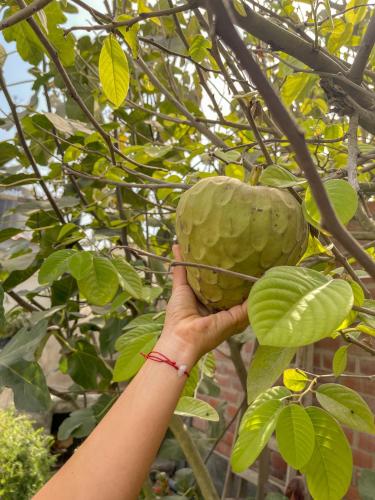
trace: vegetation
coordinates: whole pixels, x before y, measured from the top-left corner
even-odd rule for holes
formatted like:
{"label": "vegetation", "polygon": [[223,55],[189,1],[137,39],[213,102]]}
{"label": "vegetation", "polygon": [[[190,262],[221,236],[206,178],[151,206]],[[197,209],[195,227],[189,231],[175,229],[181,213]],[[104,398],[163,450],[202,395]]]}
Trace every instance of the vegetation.
{"label": "vegetation", "polygon": [[[368,204],[374,192],[375,76],[375,18],[373,6],[357,0],[344,4],[329,1],[266,0],[259,3],[252,0],[173,2],[169,0],[105,1],[99,10],[80,0],[6,0],[2,2],[0,27],[7,42],[15,42],[18,55],[28,64],[33,92],[26,107],[17,106],[1,71],[0,86],[9,107],[0,126],[15,133],[12,140],[0,142],[0,181],[2,188],[26,187],[29,198],[15,208],[24,222],[0,231],[0,242],[6,242],[8,258],[2,259],[0,275],[2,289],[24,310],[27,320],[0,354],[0,386],[12,387],[18,409],[48,411],[51,390],[37,361],[49,336],[54,336],[62,347],[58,369],[71,377],[70,399],[89,391],[99,394],[95,405],[73,412],[60,428],[59,438],[86,436],[116,399],[120,383],[130,380],[145,362],[139,353],[151,350],[163,326],[163,309],[171,288],[168,277],[171,243],[175,234],[175,213],[180,194],[205,176],[227,175],[250,184],[288,189],[299,201],[311,230],[307,250],[298,265],[272,268],[252,286],[249,298],[249,318],[259,344],[247,375],[239,353],[249,335],[243,334],[231,341],[231,353],[247,393],[248,408],[243,415],[231,461],[234,472],[251,467],[275,431],[279,451],[289,466],[302,471],[315,500],[341,500],[353,478],[351,449],[341,426],[374,434],[374,416],[361,396],[346,386],[347,353],[354,345],[374,355],[375,307],[364,278],[375,278],[375,224]],[[218,421],[218,411],[197,398],[197,392],[216,393],[214,356],[210,353],[193,370],[175,413]],[[312,374],[305,366],[288,367],[300,349],[326,338],[334,338],[337,346],[329,375]],[[211,491],[210,478],[192,440],[177,416],[170,425],[187,457],[201,492]],[[32,276],[39,277],[33,288],[20,292],[23,283]],[[75,20],[76,12],[85,12],[86,22],[79,26]],[[0,61],[6,65],[6,50],[0,48]],[[259,490],[264,491],[264,474],[260,472]],[[284,386],[272,387],[282,373]],[[4,328],[4,312],[0,310],[0,328]]]}
{"label": "vegetation", "polygon": [[33,422],[26,415],[17,415],[14,409],[10,408],[6,410],[0,410],[0,497],[5,500],[28,500],[47,481],[51,473],[51,468],[55,461],[49,450],[53,439],[45,434],[43,428],[33,429]]}

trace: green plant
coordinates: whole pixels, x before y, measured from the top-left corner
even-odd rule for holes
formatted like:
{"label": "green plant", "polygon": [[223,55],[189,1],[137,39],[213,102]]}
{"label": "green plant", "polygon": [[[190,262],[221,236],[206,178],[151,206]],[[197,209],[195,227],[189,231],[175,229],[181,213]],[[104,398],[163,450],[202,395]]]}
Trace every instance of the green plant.
{"label": "green plant", "polygon": [[14,409],[0,410],[0,499],[5,500],[28,500],[49,479],[51,472],[51,467],[55,461],[49,450],[52,443],[52,438],[46,435],[43,428],[34,429],[32,420],[25,415],[18,415]]}

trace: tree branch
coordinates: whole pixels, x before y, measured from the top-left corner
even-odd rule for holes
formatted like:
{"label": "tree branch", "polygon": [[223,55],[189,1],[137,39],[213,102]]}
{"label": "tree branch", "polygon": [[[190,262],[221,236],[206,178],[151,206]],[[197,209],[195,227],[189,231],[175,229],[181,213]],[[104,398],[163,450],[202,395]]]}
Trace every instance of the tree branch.
{"label": "tree branch", "polygon": [[72,31],[77,30],[91,31],[100,30],[111,31],[119,27],[125,27],[129,28],[135,24],[141,21],[151,18],[167,16],[178,13],[183,12],[187,10],[193,9],[196,5],[196,1],[192,0],[186,4],[168,9],[158,11],[146,12],[140,13],[137,17],[124,21],[112,22],[107,24],[103,24],[87,26],[74,26],[63,31],[66,35]]}
{"label": "tree branch", "polygon": [[29,18],[30,17],[40,10],[41,10],[53,0],[34,0],[32,3],[26,6],[7,18],[0,22],[0,31],[11,26]]}
{"label": "tree branch", "polygon": [[304,172],[309,183],[314,197],[321,213],[323,226],[333,235],[366,270],[375,279],[375,262],[358,244],[338,219],[328,197],[311,157],[305,141],[304,135],[291,116],[246,47],[242,39],[238,34],[232,22],[228,22],[232,17],[232,12],[228,11],[221,0],[216,0],[212,4],[216,17],[216,28],[218,33],[233,52],[262,96],[279,127],[289,139],[296,154],[297,163]]}
{"label": "tree branch", "polygon": [[351,67],[346,76],[350,79],[359,85],[362,81],[364,72],[369,58],[372,50],[375,43],[375,11],[369,23],[365,34],[362,40],[358,51]]}

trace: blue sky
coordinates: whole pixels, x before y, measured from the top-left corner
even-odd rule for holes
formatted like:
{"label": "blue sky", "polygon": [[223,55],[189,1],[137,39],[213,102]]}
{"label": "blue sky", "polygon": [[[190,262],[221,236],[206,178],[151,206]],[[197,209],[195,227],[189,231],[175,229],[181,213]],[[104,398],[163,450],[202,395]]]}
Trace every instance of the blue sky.
{"label": "blue sky", "polygon": [[[4,39],[0,31],[0,43],[5,49],[8,54],[9,54],[4,65],[4,74],[7,84],[10,85],[9,91],[13,99],[16,104],[25,104],[30,101],[32,83],[26,83],[18,85],[12,85],[12,84],[32,79],[28,71],[30,67],[29,64],[22,60],[16,51],[15,43],[8,44]],[[80,10],[79,14],[69,16],[69,20],[67,25],[89,24],[90,14],[84,10]],[[0,92],[0,117],[4,117],[3,112],[10,112],[2,92]],[[89,5],[105,13],[104,1],[100,0],[90,0]],[[13,131],[10,132],[0,129],[0,141],[6,140],[14,135]]]}

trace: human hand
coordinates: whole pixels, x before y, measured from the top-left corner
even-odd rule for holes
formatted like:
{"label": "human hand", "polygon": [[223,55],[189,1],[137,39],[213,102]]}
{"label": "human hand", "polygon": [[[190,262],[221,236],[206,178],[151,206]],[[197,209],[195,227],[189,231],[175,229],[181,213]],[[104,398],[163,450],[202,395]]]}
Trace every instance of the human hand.
{"label": "human hand", "polygon": [[[172,295],[166,308],[166,318],[162,334],[155,348],[168,356],[172,356],[179,362],[183,362],[191,368],[201,356],[213,349],[233,334],[243,331],[248,324],[248,319],[246,301],[241,305],[235,306],[228,310],[210,314],[198,301],[187,281],[186,268],[182,266],[174,266],[173,271],[173,282]],[[179,245],[173,245],[173,253],[176,260],[182,260]]]}

